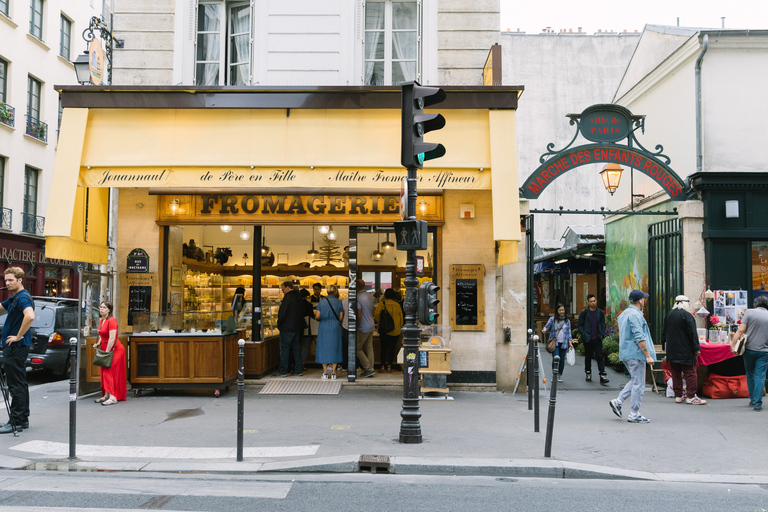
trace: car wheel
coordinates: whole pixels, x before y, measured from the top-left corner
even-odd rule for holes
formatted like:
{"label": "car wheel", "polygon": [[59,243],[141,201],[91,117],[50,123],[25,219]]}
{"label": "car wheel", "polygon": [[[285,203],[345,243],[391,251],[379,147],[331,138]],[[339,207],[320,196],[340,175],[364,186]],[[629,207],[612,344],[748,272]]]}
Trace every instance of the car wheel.
{"label": "car wheel", "polygon": [[63,365],[60,369],[56,370],[52,370],[53,374],[57,376],[59,376],[68,375],[70,367],[70,357],[67,357],[64,364]]}

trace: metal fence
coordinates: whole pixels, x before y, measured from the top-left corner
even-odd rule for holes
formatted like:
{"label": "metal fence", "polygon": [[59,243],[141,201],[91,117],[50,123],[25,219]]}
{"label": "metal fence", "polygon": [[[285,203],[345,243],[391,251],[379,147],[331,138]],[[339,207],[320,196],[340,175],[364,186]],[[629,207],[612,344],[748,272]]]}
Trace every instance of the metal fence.
{"label": "metal fence", "polygon": [[671,219],[650,224],[648,228],[648,257],[649,295],[648,304],[649,326],[655,344],[660,344],[663,326],[666,315],[671,311],[676,296],[683,293],[683,240],[679,219]]}

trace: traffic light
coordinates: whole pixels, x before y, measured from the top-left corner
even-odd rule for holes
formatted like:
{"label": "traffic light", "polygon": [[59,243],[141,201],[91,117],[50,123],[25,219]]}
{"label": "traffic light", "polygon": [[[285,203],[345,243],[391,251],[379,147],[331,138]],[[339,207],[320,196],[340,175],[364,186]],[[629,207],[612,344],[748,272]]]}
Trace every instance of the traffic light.
{"label": "traffic light", "polygon": [[439,315],[437,312],[437,306],[440,302],[437,298],[437,292],[440,288],[430,281],[428,281],[421,284],[418,290],[418,320],[421,325],[430,325],[435,324]]}
{"label": "traffic light", "polygon": [[442,88],[421,86],[415,81],[400,83],[402,90],[401,98],[402,104],[402,126],[401,163],[405,168],[415,167],[422,170],[424,161],[438,158],[445,155],[446,150],[441,144],[424,142],[423,137],[425,133],[443,128],[446,124],[443,116],[435,113],[426,114],[422,111],[425,107],[445,101],[446,95]]}

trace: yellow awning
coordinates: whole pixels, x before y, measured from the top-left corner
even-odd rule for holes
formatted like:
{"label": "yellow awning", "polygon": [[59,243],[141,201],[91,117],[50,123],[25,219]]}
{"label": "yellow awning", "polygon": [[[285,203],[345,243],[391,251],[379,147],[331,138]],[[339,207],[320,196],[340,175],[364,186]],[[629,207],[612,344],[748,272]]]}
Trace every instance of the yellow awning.
{"label": "yellow awning", "polygon": [[88,115],[88,109],[66,109],[63,115],[51,188],[52,196],[49,201],[46,215],[45,234],[46,240],[45,253],[47,258],[60,259],[98,264],[108,264],[107,236],[109,212],[109,189],[88,189],[78,186]]}

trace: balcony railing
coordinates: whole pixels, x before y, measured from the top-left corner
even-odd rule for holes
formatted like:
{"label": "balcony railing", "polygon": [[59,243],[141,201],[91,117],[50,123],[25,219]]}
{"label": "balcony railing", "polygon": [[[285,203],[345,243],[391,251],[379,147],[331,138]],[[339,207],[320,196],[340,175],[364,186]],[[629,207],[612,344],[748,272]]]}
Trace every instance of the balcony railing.
{"label": "balcony railing", "polygon": [[8,126],[13,127],[15,123],[15,108],[10,105],[6,103],[0,102],[0,123],[4,124]]}
{"label": "balcony railing", "polygon": [[21,212],[22,220],[22,232],[25,233],[39,236],[43,236],[44,231],[45,217],[35,215]]}
{"label": "balcony railing", "polygon": [[12,209],[2,207],[0,210],[0,229],[4,229],[11,230],[12,228]]}
{"label": "balcony railing", "polygon": [[26,134],[36,138],[44,142],[47,142],[47,137],[48,127],[47,123],[45,123],[27,114],[26,116],[27,120],[26,127]]}

